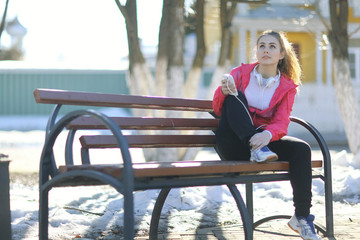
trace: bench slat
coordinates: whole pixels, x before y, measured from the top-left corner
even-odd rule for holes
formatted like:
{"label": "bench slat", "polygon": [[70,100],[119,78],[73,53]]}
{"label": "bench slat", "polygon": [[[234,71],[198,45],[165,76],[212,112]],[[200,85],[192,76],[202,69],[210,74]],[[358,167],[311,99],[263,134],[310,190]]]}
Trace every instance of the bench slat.
{"label": "bench slat", "polygon": [[[112,120],[123,129],[151,130],[212,130],[216,130],[219,121],[218,119],[180,118],[153,118],[131,117],[111,117]],[[67,125],[67,129],[103,129],[107,128],[98,120],[90,117],[81,117],[74,120],[69,124]]]}
{"label": "bench slat", "polygon": [[[289,171],[289,162],[279,161],[261,164],[247,161],[184,161],[182,162],[162,162],[140,163],[133,163],[134,175],[136,178],[149,177],[160,177],[179,176],[202,175],[213,175],[231,173],[247,173],[269,171]],[[121,177],[123,165],[121,164],[104,164],[100,165],[84,165],[62,166],[59,167],[59,172],[64,173],[68,171],[81,170],[93,170],[102,172],[118,178]],[[322,167],[322,160],[312,160],[312,168],[318,168]]]}
{"label": "bench slat", "polygon": [[[135,148],[150,148],[169,147],[167,148],[176,147],[215,147],[215,135],[127,135],[126,138],[130,147]],[[95,135],[93,136],[81,136],[80,141],[83,148],[116,148],[118,147],[117,143],[115,139],[112,135]]]}
{"label": "bench slat", "polygon": [[94,93],[70,91],[49,89],[36,89],[34,92],[34,96],[37,103],[59,104],[89,106],[112,107],[131,108],[154,109],[172,110],[191,111],[195,111],[212,112],[212,101],[208,100],[183,99],[177,98],[159,97],[126,95],[118,94],[110,94]]}

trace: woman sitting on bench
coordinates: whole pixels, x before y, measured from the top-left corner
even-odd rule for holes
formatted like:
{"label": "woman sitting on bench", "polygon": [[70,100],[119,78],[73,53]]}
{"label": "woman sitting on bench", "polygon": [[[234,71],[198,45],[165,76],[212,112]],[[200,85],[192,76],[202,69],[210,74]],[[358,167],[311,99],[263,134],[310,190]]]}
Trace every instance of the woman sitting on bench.
{"label": "woman sitting on bench", "polygon": [[293,198],[295,209],[295,213],[288,224],[294,231],[298,232],[303,239],[317,240],[321,238],[315,232],[313,221],[315,217],[310,214],[311,200],[312,195],[311,188],[312,183],[311,152],[310,146],[305,142],[294,137],[286,136],[289,123],[289,118],[293,105],[298,86],[301,82],[301,69],[294,51],[284,34],[268,30],[262,33],[256,43],[256,54],[257,62],[252,64],[243,64],[239,67],[235,68],[221,80],[221,86],[216,90],[213,101],[213,108],[216,115],[221,116],[219,126],[216,132],[216,150],[222,160],[244,160],[248,159],[253,162],[261,163],[279,160],[290,162],[290,180],[293,190]]}

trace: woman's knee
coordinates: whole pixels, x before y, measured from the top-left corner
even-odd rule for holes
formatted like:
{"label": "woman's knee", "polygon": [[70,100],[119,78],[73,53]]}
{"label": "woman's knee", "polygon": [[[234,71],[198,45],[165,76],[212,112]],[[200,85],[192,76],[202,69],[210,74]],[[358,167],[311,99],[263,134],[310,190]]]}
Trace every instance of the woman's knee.
{"label": "woman's knee", "polygon": [[280,141],[276,141],[269,144],[269,148],[273,151],[278,154],[280,159],[283,161],[296,162],[299,160],[300,162],[305,160],[306,162],[306,159],[311,160],[311,148],[309,144],[304,141],[297,138],[286,136],[287,137],[283,137]]}
{"label": "woman's knee", "polygon": [[238,99],[240,99],[246,106],[248,105],[246,97],[243,93],[239,91],[238,96],[237,94],[237,98],[233,96],[229,96],[225,98],[224,103],[224,105],[229,105],[238,104]]}
{"label": "woman's knee", "polygon": [[309,154],[311,154],[311,147],[307,142],[301,141],[302,142],[298,142],[298,145],[299,151]]}

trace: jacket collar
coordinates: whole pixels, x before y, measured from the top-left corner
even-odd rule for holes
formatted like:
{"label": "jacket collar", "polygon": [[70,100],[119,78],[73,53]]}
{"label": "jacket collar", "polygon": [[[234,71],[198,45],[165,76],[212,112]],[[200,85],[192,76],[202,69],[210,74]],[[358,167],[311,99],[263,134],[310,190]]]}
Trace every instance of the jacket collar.
{"label": "jacket collar", "polygon": [[[258,65],[258,62],[254,62],[256,63],[246,64],[242,64],[240,69],[242,77],[242,86],[244,90],[248,85],[249,84],[251,71]],[[299,87],[290,79],[283,74],[281,74],[280,80],[280,84],[277,90],[285,91],[291,89]]]}

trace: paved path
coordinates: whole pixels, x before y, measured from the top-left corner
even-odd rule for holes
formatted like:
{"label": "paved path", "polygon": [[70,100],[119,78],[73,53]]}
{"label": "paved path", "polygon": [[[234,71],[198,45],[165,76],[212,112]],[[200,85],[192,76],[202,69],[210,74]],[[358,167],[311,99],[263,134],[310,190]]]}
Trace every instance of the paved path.
{"label": "paved path", "polygon": [[[241,225],[229,225],[227,226],[221,226],[217,227],[200,229],[192,231],[180,233],[163,234],[159,236],[159,240],[239,240],[244,239],[244,233]],[[274,220],[260,225],[254,232],[254,240],[291,240],[302,239],[287,226],[287,220]],[[334,223],[335,225],[335,238],[330,238],[324,237],[320,234],[323,240],[349,240],[353,239],[360,240],[360,215],[354,215],[350,218],[346,216],[341,216],[341,214],[336,214]],[[138,240],[145,240],[149,239],[147,235],[134,238]]]}

